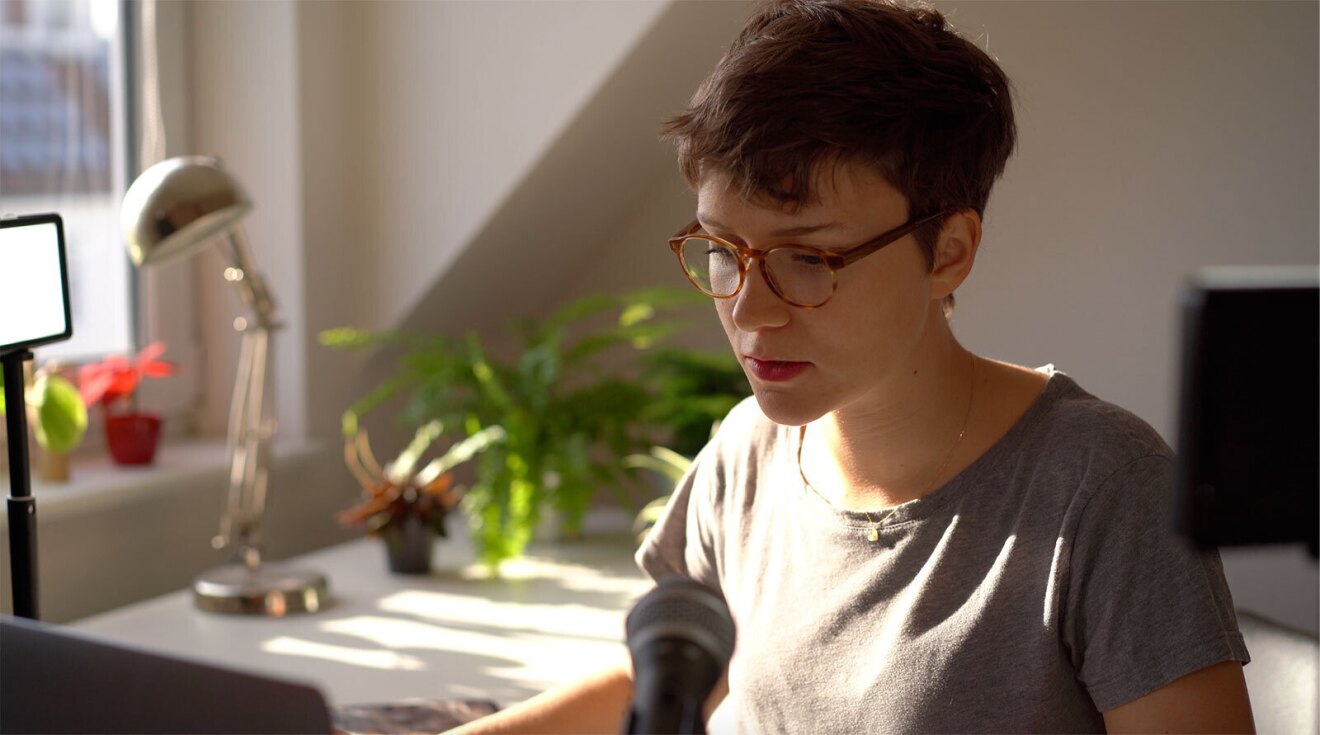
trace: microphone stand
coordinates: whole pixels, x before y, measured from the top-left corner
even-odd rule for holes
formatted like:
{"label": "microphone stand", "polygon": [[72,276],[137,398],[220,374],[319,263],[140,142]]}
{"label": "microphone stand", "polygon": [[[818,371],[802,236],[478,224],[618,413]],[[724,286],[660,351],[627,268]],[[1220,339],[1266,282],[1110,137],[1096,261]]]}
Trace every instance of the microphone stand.
{"label": "microphone stand", "polygon": [[3,368],[9,460],[10,494],[8,501],[8,530],[14,615],[37,620],[37,574],[36,513],[35,500],[31,494],[23,363],[34,356],[28,349],[18,349],[0,355]]}

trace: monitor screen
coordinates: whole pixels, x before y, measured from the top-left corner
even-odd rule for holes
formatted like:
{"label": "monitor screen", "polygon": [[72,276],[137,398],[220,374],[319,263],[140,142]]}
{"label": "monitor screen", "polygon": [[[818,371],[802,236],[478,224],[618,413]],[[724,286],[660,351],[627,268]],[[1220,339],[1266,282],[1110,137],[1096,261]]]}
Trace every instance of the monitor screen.
{"label": "monitor screen", "polygon": [[1307,542],[1315,552],[1320,488],[1320,282],[1316,266],[1296,268],[1224,268],[1207,270],[1193,279],[1184,294],[1181,394],[1178,417],[1177,529],[1204,546]]}
{"label": "monitor screen", "polygon": [[0,353],[67,339],[73,334],[69,308],[65,251],[62,222],[58,215],[48,214],[0,219]]}

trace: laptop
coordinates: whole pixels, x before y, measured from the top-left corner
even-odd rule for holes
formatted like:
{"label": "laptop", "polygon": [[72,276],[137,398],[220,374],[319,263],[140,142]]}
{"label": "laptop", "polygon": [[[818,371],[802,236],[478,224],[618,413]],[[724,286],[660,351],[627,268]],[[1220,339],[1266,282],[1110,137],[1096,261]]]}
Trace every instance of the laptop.
{"label": "laptop", "polygon": [[62,627],[0,615],[0,733],[136,733],[142,735],[161,733],[218,733],[241,734],[332,733],[331,715],[323,695],[310,685],[135,650],[87,638]]}

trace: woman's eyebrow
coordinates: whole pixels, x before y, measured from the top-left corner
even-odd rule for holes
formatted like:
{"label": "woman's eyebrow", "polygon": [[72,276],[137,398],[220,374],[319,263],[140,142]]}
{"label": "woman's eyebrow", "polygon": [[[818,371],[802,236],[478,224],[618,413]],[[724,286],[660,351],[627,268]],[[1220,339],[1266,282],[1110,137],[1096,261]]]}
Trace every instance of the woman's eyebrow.
{"label": "woman's eyebrow", "polygon": [[[815,234],[832,230],[842,229],[842,225],[837,222],[826,222],[818,224],[793,226],[772,231],[768,234],[773,237],[797,237]],[[708,216],[698,213],[696,218],[704,228],[712,228],[726,232],[732,232],[731,228]]]}

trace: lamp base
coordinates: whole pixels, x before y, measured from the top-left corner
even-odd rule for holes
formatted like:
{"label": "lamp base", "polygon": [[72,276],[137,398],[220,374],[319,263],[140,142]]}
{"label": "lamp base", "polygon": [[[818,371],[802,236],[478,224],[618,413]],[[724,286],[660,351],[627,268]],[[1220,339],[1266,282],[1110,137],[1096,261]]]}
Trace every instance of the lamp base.
{"label": "lamp base", "polygon": [[194,602],[199,609],[216,613],[262,615],[276,617],[302,612],[315,613],[329,602],[327,581],[322,574],[309,570],[289,569],[277,564],[261,564],[252,569],[242,564],[232,564],[203,572],[194,581]]}

